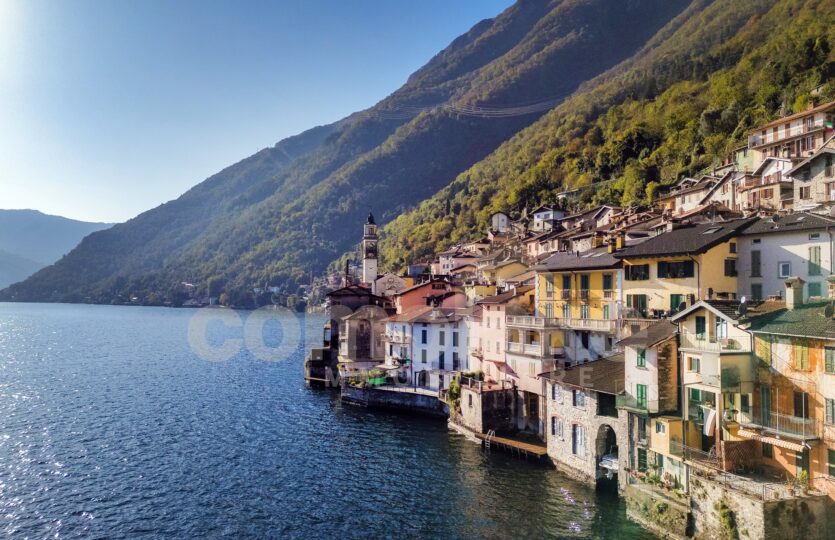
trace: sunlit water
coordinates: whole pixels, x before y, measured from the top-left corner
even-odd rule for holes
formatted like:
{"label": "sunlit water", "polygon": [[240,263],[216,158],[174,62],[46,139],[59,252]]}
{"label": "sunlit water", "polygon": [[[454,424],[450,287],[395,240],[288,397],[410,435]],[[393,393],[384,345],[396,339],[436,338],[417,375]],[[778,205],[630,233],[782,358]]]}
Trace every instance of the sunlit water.
{"label": "sunlit water", "polygon": [[[335,537],[339,538],[468,537],[643,538],[646,534],[625,519],[623,504],[572,481],[553,470],[483,449],[447,430],[445,423],[342,406],[334,392],[306,388],[302,379],[303,346],[285,360],[257,360],[244,346],[227,362],[210,362],[197,356],[187,341],[189,321],[196,311],[159,308],[53,305],[0,304],[0,529],[6,536],[53,537]],[[243,328],[211,324],[208,331],[212,347],[243,336]],[[262,329],[266,348],[281,344],[280,323],[271,320]],[[302,322],[310,342],[320,335],[321,319],[309,316]]]}

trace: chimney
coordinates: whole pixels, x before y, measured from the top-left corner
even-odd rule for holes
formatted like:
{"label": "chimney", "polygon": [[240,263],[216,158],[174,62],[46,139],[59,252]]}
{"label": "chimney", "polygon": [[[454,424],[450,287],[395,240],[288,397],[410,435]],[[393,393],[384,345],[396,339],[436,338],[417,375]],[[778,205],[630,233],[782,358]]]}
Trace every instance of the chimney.
{"label": "chimney", "polygon": [[607,250],[609,254],[613,253],[617,250],[616,245],[616,240],[613,238],[609,238],[607,241]]}
{"label": "chimney", "polygon": [[803,304],[803,290],[805,281],[798,277],[793,277],[785,280],[786,292],[786,306],[790,311]]}
{"label": "chimney", "polygon": [[603,239],[602,235],[598,233],[594,233],[592,239],[592,248],[597,248],[602,246],[603,244]]}
{"label": "chimney", "polygon": [[622,231],[617,234],[616,239],[615,250],[619,250],[624,248],[625,240],[625,233]]}

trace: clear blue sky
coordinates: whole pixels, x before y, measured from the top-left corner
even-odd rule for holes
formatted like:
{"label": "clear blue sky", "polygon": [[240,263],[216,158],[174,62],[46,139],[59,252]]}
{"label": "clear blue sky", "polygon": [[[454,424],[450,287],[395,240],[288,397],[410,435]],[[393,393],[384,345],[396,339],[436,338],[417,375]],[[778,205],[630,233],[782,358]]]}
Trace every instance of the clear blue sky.
{"label": "clear blue sky", "polygon": [[415,69],[479,20],[499,14],[512,0],[288,0],[267,2],[59,0],[0,0],[0,208],[31,208],[72,218],[96,221],[123,221],[175,197],[225,166],[304,129],[332,121],[369,106],[400,86]]}

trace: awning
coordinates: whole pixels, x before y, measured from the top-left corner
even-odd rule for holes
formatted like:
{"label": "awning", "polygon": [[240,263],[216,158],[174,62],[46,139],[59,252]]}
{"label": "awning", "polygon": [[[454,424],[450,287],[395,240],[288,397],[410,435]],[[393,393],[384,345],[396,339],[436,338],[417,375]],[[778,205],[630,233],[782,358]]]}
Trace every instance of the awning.
{"label": "awning", "polygon": [[388,370],[395,370],[407,367],[408,366],[398,366],[383,364],[380,364],[373,367],[377,369]]}
{"label": "awning", "polygon": [[756,432],[741,428],[737,432],[738,436],[770,444],[782,448],[797,452],[801,452],[806,448],[801,444],[774,437],[762,435]]}

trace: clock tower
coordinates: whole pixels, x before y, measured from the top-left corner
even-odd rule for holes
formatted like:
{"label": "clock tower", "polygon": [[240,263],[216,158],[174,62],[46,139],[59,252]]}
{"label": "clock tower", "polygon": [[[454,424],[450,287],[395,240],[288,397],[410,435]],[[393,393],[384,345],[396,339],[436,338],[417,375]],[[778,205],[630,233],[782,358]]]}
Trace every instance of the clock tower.
{"label": "clock tower", "polygon": [[378,273],[378,246],[377,227],[373,215],[369,213],[367,221],[364,226],[362,245],[363,258],[362,267],[362,282],[366,283],[371,285],[372,292],[376,295],[376,281]]}

